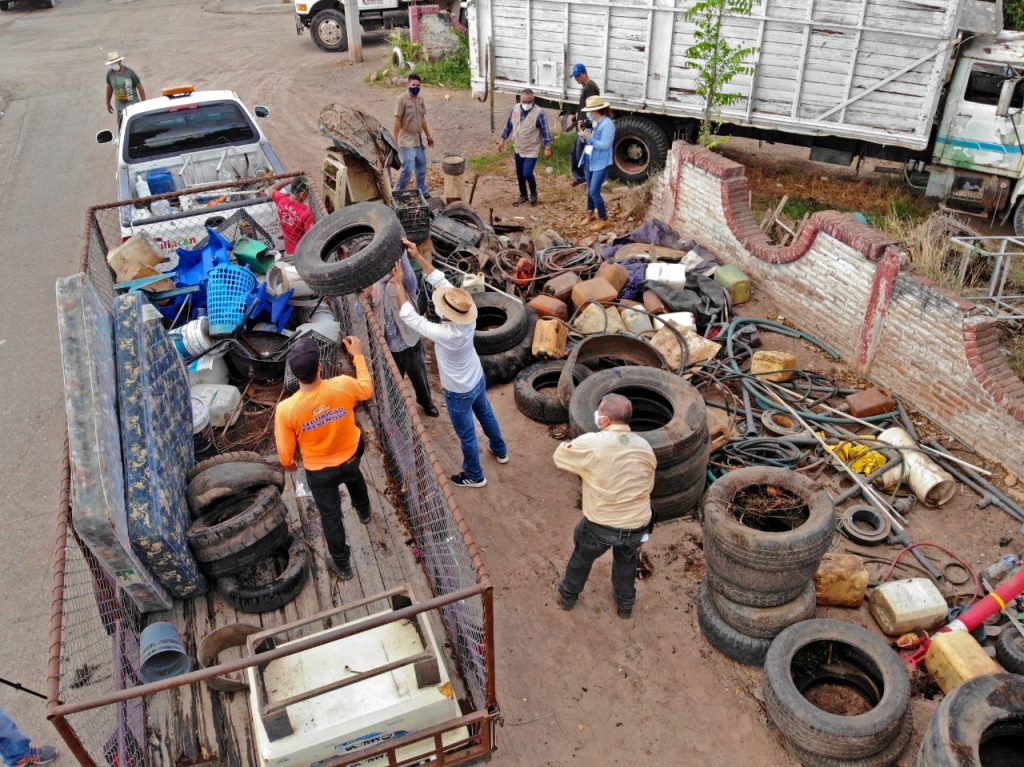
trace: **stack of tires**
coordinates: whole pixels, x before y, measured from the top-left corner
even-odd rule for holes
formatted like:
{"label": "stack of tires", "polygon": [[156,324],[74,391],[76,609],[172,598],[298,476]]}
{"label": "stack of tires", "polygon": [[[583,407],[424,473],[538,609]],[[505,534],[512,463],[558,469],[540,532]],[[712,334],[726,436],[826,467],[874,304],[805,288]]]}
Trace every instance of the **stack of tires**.
{"label": "stack of tires", "polygon": [[295,598],[301,590],[308,576],[305,548],[299,538],[291,535],[287,522],[287,509],[280,494],[284,484],[284,472],[268,464],[259,453],[241,451],[224,454],[201,462],[193,469],[187,491],[188,503],[194,519],[187,532],[187,539],[202,572],[213,580],[217,591],[237,610],[250,613],[260,613],[277,609]]}
{"label": "stack of tires", "polygon": [[[803,767],[888,767],[895,764],[913,734],[912,719],[909,710],[911,688],[906,664],[884,639],[858,625],[836,620],[810,620],[788,627],[772,641],[765,660],[762,687],[768,716],[785,738],[787,747]],[[978,764],[984,762],[927,760],[918,764],[930,766]]]}
{"label": "stack of tires", "polygon": [[483,292],[472,295],[478,311],[474,341],[474,346],[480,358],[488,386],[503,384],[511,381],[532,361],[532,339],[538,316],[536,312],[516,299],[497,292]]}
{"label": "stack of tires", "polygon": [[[707,576],[700,586],[698,601],[698,619],[703,635],[714,647],[735,660],[750,665],[762,665],[772,639],[788,626],[813,617],[816,605],[814,577],[823,554],[828,550],[835,527],[832,497],[804,475],[782,468],[752,467],[730,471],[712,485],[702,504],[702,523]],[[772,509],[767,513],[760,513],[762,506]]]}
{"label": "stack of tires", "polygon": [[658,462],[651,502],[656,519],[660,522],[688,515],[695,510],[704,491],[709,453],[709,438],[704,401],[694,387],[675,374],[653,368],[634,366],[626,366],[597,371],[585,376],[572,393],[568,410],[570,427],[574,435],[596,430],[594,414],[602,398],[608,394],[616,393],[627,397],[633,405],[632,430],[647,440],[653,449]]}

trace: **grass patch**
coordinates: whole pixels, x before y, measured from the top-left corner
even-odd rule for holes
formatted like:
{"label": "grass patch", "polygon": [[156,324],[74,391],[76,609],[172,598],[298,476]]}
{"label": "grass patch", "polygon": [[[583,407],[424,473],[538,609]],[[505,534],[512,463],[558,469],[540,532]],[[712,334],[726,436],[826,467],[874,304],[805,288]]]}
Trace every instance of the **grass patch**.
{"label": "grass patch", "polygon": [[[471,84],[471,72],[469,62],[469,45],[467,36],[459,35],[459,47],[452,53],[437,61],[427,60],[422,44],[410,42],[403,32],[393,32],[387,40],[392,48],[397,47],[401,50],[406,62],[412,62],[415,71],[426,84],[441,85],[455,89],[469,90]],[[392,76],[406,76],[410,70],[395,68],[393,64],[374,72],[367,78],[368,82],[390,85]]]}
{"label": "grass patch", "polygon": [[788,199],[782,211],[782,215],[797,222],[801,221],[805,216],[819,211],[828,209],[829,206],[819,201],[815,200],[797,197]]}

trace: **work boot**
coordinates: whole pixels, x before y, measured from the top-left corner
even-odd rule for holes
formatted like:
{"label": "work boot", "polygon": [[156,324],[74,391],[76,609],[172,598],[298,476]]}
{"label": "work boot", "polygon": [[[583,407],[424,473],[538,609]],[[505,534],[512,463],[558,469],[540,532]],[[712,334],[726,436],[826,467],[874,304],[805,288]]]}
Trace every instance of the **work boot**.
{"label": "work boot", "polygon": [[538,203],[538,196],[536,193],[532,193],[534,194],[530,195],[529,202],[531,206],[536,206]]}
{"label": "work boot", "polygon": [[328,555],[327,558],[328,567],[343,581],[350,580],[355,576],[350,564],[347,564],[343,567],[336,562],[332,556]]}
{"label": "work boot", "polygon": [[589,228],[591,232],[598,232],[602,231],[607,228],[609,224],[607,219],[599,219],[592,223]]}
{"label": "work boot", "polygon": [[588,211],[585,217],[580,220],[580,225],[585,226],[596,220],[596,213],[592,211]]}
{"label": "work boot", "polygon": [[618,617],[622,619],[630,619],[632,615],[632,608],[625,608],[617,606],[616,608]]}
{"label": "work boot", "polygon": [[565,599],[561,593],[561,592],[556,589],[557,602],[560,608],[566,611],[572,610],[575,606],[575,602],[571,602]]}

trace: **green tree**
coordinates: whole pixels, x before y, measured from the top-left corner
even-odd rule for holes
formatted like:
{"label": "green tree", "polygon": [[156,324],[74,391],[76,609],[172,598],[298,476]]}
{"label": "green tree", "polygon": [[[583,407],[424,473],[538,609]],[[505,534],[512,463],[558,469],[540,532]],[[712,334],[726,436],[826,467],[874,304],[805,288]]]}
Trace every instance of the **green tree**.
{"label": "green tree", "polygon": [[1024,0],[1004,0],[1003,7],[1004,28],[1008,30],[1024,31]]}
{"label": "green tree", "polygon": [[714,148],[726,139],[717,135],[721,120],[721,109],[734,103],[742,97],[741,93],[727,91],[727,87],[736,76],[743,74],[752,74],[753,68],[745,63],[750,56],[757,52],[757,48],[734,46],[723,34],[723,24],[727,16],[749,16],[755,0],[701,0],[684,14],[685,19],[695,23],[694,44],[687,49],[686,55],[689,66],[697,70],[696,92],[703,99],[704,105],[699,140],[701,147]]}

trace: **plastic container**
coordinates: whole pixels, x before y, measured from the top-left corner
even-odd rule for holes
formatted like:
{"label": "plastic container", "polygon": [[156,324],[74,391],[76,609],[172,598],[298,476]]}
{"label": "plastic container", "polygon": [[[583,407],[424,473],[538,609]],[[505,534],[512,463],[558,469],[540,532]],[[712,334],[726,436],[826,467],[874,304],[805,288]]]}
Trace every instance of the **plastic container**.
{"label": "plastic container", "polygon": [[551,278],[547,281],[543,289],[544,294],[552,296],[564,302],[568,303],[570,299],[574,288],[580,281],[579,275],[573,273],[564,273]]}
{"label": "plastic container", "polygon": [[266,276],[266,283],[270,292],[276,296],[282,295],[289,290],[293,290],[291,303],[297,303],[296,299],[307,299],[316,300],[316,294],[305,282],[300,276],[294,265],[282,260],[278,260],[268,268]]}
{"label": "plastic container", "polygon": [[682,264],[672,263],[652,263],[647,266],[646,277],[647,281],[659,282],[681,288],[685,288],[686,278],[686,269]]}
{"label": "plastic container", "polygon": [[595,275],[596,278],[604,279],[615,288],[617,292],[621,292],[628,281],[629,277],[629,271],[622,265],[609,262],[605,262],[600,265]]}
{"label": "plastic container", "polygon": [[668,312],[669,308],[660,297],[653,291],[649,290],[645,290],[642,297],[644,307],[649,313],[659,315]]}
{"label": "plastic container", "polygon": [[585,335],[601,333],[623,333],[627,330],[616,307],[604,307],[598,304],[590,303],[578,314],[572,324],[572,329]]}
{"label": "plastic container", "polygon": [[226,264],[211,269],[208,274],[207,293],[207,308],[209,319],[208,331],[211,336],[229,335],[237,329],[244,319],[248,309],[251,295],[257,284],[255,276],[246,268],[230,264]]}
{"label": "plastic container", "polygon": [[483,274],[465,274],[462,280],[462,288],[471,293],[481,293],[485,291],[486,285]]}
{"label": "plastic container", "polygon": [[152,683],[189,672],[192,666],[191,661],[185,650],[175,626],[167,622],[157,622],[149,625],[143,630],[139,640],[140,656],[141,663],[139,673],[143,682]]}
{"label": "plastic container", "polygon": [[210,421],[210,415],[208,406],[203,398],[193,395],[190,398],[192,417],[192,427],[194,455],[201,456],[210,452],[214,447],[214,440],[213,427]]}
{"label": "plastic container", "polygon": [[528,302],[528,306],[534,309],[540,317],[554,317],[566,321],[568,318],[568,307],[564,302],[552,296],[542,294],[535,297]]}
{"label": "plastic container", "polygon": [[568,334],[568,327],[564,322],[549,318],[540,318],[536,324],[532,344],[532,354],[536,357],[541,357],[549,359],[561,359],[565,357]]}
{"label": "plastic container", "polygon": [[[681,330],[687,330],[696,333],[697,331],[695,316],[689,312],[668,312],[659,315],[659,320],[667,322],[671,322]],[[656,322],[658,328],[663,327],[663,322]]]}
{"label": "plastic container", "polygon": [[226,361],[221,357],[213,357],[208,354],[188,364],[187,370],[190,387],[202,384],[227,385],[229,373]]}
{"label": "plastic container", "polygon": [[571,297],[573,306],[578,309],[591,302],[601,302],[614,301],[619,291],[604,279],[594,279],[579,282],[572,288]]}
{"label": "plastic container", "polygon": [[429,236],[431,223],[429,207],[421,192],[416,188],[411,190],[396,190],[392,192],[392,207],[404,229],[407,238],[414,242],[420,242]]}
{"label": "plastic container", "polygon": [[816,601],[819,606],[837,606],[857,609],[862,605],[869,583],[869,574],[862,558],[852,554],[828,552],[824,555],[815,574]]}
{"label": "plastic container", "polygon": [[750,374],[756,376],[759,380],[773,382],[781,382],[791,380],[797,367],[797,361],[795,355],[785,352],[766,350],[758,350],[752,355],[750,370]]}
{"label": "plastic container", "polygon": [[181,337],[188,357],[197,357],[211,348],[213,344],[208,332],[209,322],[208,317],[202,317],[185,324],[181,329]]}
{"label": "plastic container", "polygon": [[725,264],[716,268],[712,278],[729,293],[733,305],[738,305],[749,301],[751,297],[751,286],[749,277],[737,267],[731,264]]}
{"label": "plastic container", "polygon": [[934,584],[926,578],[912,578],[883,583],[873,590],[869,598],[869,609],[876,622],[884,633],[891,636],[898,636],[911,631],[932,628],[946,621],[948,608],[944,597]]}
{"label": "plastic container", "polygon": [[136,193],[139,198],[143,198],[151,196],[151,192],[148,184],[146,180],[141,174],[137,174],[135,182],[135,187]]}
{"label": "plastic container", "polygon": [[846,400],[849,414],[858,418],[865,418],[895,411],[897,407],[896,402],[886,393],[876,387],[872,387],[847,396]]}
{"label": "plastic container", "polygon": [[[894,490],[900,483],[907,482],[914,493],[921,501],[930,506],[940,506],[951,500],[956,493],[957,485],[950,474],[941,468],[924,453],[917,449],[901,451],[903,460],[901,465],[882,475],[881,480],[887,490]],[[881,442],[898,447],[917,448],[917,444],[903,428],[892,427],[879,434],[877,438]]]}
{"label": "plastic container", "polygon": [[152,195],[159,195],[172,193],[176,191],[173,174],[170,170],[163,168],[156,168],[148,171],[146,175],[146,181]]}
{"label": "plastic container", "polygon": [[241,400],[241,393],[236,387],[224,384],[197,384],[190,387],[191,396],[200,400],[206,405],[211,426],[218,428],[233,424],[240,413],[239,404]]}
{"label": "plastic container", "polygon": [[637,335],[654,330],[653,322],[649,314],[644,311],[639,311],[628,308],[623,308],[620,312],[623,322],[629,332],[633,334]]}
{"label": "plastic container", "polygon": [[[966,631],[948,631],[935,635],[925,656],[925,666],[944,693],[947,694],[964,682],[980,676],[1002,673],[1002,669],[985,651],[975,638]],[[1014,630],[1011,626],[1003,630]]]}

